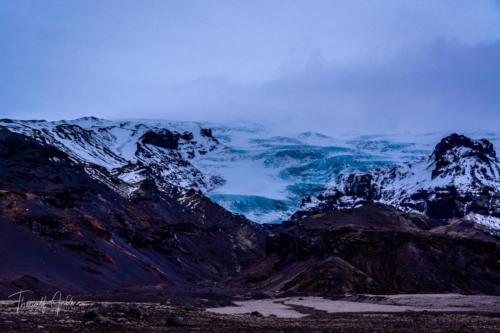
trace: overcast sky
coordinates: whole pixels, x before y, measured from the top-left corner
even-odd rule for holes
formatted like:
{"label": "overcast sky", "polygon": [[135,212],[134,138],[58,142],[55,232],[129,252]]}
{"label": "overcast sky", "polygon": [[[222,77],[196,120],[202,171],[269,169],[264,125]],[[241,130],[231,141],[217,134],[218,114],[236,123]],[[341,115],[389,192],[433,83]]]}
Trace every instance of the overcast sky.
{"label": "overcast sky", "polygon": [[1,0],[0,5],[0,117],[50,119],[73,118],[90,115],[106,118],[145,118],[212,121],[250,120],[254,122],[267,122],[295,129],[328,132],[372,132],[456,130],[500,130],[500,2],[483,0],[404,1],[400,0],[225,1],[125,0]]}

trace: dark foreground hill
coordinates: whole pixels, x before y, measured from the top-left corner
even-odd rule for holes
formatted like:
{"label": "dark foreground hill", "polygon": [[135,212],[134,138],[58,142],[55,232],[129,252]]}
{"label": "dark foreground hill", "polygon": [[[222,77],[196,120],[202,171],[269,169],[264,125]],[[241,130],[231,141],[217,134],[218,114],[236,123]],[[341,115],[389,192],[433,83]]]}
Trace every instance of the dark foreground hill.
{"label": "dark foreground hill", "polygon": [[[182,204],[156,189],[154,184],[145,181],[130,197],[120,196],[116,191],[90,177],[85,171],[85,166],[77,163],[59,150],[22,135],[3,130],[0,133],[0,259],[0,278],[3,298],[13,290],[24,288],[41,292],[57,289],[75,293],[102,294],[118,288],[149,287],[173,289],[184,289],[199,285],[214,283],[235,274],[250,264],[262,258],[263,228],[239,216],[233,215],[196,192],[184,194]],[[96,169],[111,181],[112,186],[120,187],[120,183],[103,169]]]}
{"label": "dark foreground hill", "polygon": [[367,204],[358,208],[327,212],[310,216],[301,221],[288,223],[275,227],[275,231],[267,239],[267,257],[236,278],[238,284],[255,287],[267,292],[295,292],[312,295],[329,296],[348,293],[423,293],[448,292],[500,294],[499,248],[498,237],[490,234],[468,221],[457,220],[444,226],[431,227],[433,222],[420,215],[402,213],[392,208],[374,204]]}

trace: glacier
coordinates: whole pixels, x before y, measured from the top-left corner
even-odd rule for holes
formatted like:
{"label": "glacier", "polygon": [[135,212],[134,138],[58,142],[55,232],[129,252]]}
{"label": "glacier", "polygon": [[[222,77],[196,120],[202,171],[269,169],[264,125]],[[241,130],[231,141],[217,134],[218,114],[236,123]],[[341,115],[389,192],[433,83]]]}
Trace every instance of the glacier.
{"label": "glacier", "polygon": [[[225,180],[224,184],[208,192],[208,196],[229,210],[246,216],[250,219],[260,223],[278,223],[289,218],[298,209],[303,198],[331,187],[332,183],[337,181],[339,175],[351,172],[365,172],[381,167],[419,161],[431,153],[436,143],[449,133],[428,133],[422,134],[408,133],[369,135],[350,135],[336,136],[313,132],[293,133],[286,134],[278,133],[271,128],[258,125],[253,126],[214,126],[214,134],[226,147],[216,154],[195,158],[194,164],[202,171],[219,175]],[[477,133],[467,133],[473,138],[486,138],[498,146],[500,139],[499,133]]]}
{"label": "glacier", "polygon": [[[194,188],[204,193],[210,198],[232,212],[241,214],[258,223],[278,223],[289,218],[299,207],[303,198],[325,190],[342,174],[350,172],[365,172],[381,167],[417,161],[430,154],[439,140],[450,133],[406,133],[367,135],[352,134],[346,135],[327,134],[314,132],[291,133],[274,127],[240,122],[223,124],[207,122],[179,122],[162,120],[134,119],[106,120],[93,117],[86,117],[74,120],[40,121],[1,119],[0,124],[15,132],[25,134],[58,146],[75,158],[105,168],[130,185],[129,192],[143,179],[144,166],[152,167],[159,179],[185,189]],[[144,135],[150,131],[161,131],[165,129],[179,136],[179,148],[174,150],[143,144]],[[500,147],[500,133],[477,133],[466,133],[471,138],[485,138],[491,141],[496,147]],[[211,129],[210,135],[202,135],[205,129]]]}

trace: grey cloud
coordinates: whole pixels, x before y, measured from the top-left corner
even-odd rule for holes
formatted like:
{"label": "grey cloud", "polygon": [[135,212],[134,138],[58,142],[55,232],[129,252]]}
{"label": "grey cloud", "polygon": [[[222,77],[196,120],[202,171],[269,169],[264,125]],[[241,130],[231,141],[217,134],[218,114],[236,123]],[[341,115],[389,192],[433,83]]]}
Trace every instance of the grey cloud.
{"label": "grey cloud", "polygon": [[496,1],[439,0],[419,1],[379,0],[375,1],[315,1],[311,2],[259,1],[245,2],[223,1],[72,1],[59,2],[43,1],[23,2],[7,0],[0,9],[0,68],[3,78],[0,82],[0,111],[3,117],[28,118],[71,118],[90,114],[107,118],[134,117],[226,121],[237,119],[268,122],[289,128],[352,132],[409,130],[426,131],[430,130],[495,129],[499,127],[500,85],[500,10]]}
{"label": "grey cloud", "polygon": [[[500,42],[476,45],[468,47],[442,41],[437,41],[424,49],[400,54],[380,65],[366,66],[341,67],[321,61],[264,83],[254,84],[236,84],[222,78],[206,78],[172,88],[176,97],[167,104],[188,109],[187,117],[199,118],[208,115],[211,120],[240,119],[265,121],[290,127],[316,129],[328,132],[405,131],[456,130],[489,130],[498,129],[500,125],[500,61]],[[161,116],[162,112],[158,110],[157,116]]]}

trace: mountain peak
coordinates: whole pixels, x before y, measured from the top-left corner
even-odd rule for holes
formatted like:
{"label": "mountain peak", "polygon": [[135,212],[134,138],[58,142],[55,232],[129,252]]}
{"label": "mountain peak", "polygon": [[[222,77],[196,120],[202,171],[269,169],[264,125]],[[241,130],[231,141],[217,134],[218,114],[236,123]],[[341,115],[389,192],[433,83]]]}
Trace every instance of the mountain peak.
{"label": "mountain peak", "polygon": [[[496,161],[496,153],[492,143],[485,139],[476,140],[455,133],[442,139],[436,146],[433,152],[432,157],[435,163],[435,167],[432,173],[432,177],[435,178],[442,174],[449,169],[450,165],[463,163],[463,159],[469,159],[476,160],[480,163],[488,163]],[[457,171],[461,168],[453,168]]]}

